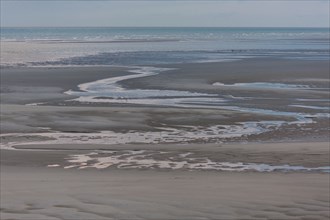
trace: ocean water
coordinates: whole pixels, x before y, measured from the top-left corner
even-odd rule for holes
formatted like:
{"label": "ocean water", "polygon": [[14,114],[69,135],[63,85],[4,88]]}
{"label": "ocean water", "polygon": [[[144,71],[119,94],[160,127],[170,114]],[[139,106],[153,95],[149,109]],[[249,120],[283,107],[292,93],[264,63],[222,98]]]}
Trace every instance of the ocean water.
{"label": "ocean water", "polygon": [[55,65],[143,65],[198,62],[229,61],[249,57],[266,57],[270,56],[293,59],[329,59],[329,42],[330,36],[328,28],[1,28],[1,66],[25,65],[32,66]]}

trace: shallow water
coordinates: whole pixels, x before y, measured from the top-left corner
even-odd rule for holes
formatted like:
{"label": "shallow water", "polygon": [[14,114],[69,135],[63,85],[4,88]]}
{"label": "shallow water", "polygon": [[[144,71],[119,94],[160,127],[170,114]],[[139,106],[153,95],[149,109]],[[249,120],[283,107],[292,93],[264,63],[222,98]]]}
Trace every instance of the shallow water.
{"label": "shallow water", "polygon": [[[318,167],[291,166],[289,165],[275,165],[251,163],[233,162],[223,162],[213,161],[206,157],[196,157],[193,153],[189,152],[173,155],[173,152],[159,151],[151,151],[139,150],[133,151],[127,150],[125,151],[99,151],[86,154],[82,154],[70,155],[66,162],[70,163],[62,168],[66,169],[75,168],[81,169],[90,168],[103,169],[111,167],[122,169],[167,169],[176,170],[180,169],[191,170],[210,170],[223,171],[240,172],[245,171],[268,172],[278,171],[285,172],[291,172],[295,171],[306,172],[323,172],[330,173],[330,166]],[[55,164],[51,164],[47,167],[60,167],[60,165]],[[163,159],[154,159],[160,157]]]}
{"label": "shallow water", "polygon": [[218,82],[216,82],[211,85],[218,86],[237,87],[257,88],[268,89],[310,89],[311,87],[307,85],[294,84],[276,83],[262,82],[244,83],[225,84]]}
{"label": "shallow water", "polygon": [[189,62],[227,61],[252,57],[279,57],[293,59],[329,60],[329,47],[328,43],[330,36],[327,28],[1,28],[1,41],[2,45],[1,56],[1,66],[8,66],[23,65],[34,66],[57,65],[65,66],[80,65],[148,65]]}

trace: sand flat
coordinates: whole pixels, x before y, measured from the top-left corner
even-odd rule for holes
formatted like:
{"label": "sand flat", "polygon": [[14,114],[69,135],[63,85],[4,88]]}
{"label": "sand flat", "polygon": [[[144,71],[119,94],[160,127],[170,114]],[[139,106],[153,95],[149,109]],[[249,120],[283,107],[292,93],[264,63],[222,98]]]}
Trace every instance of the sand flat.
{"label": "sand flat", "polygon": [[[69,155],[93,152],[97,149],[122,151],[131,149],[138,150],[144,149],[148,150],[171,151],[180,154],[187,152],[193,152],[201,154],[217,155],[218,159],[230,160],[233,155],[235,159],[256,162],[262,158],[259,162],[280,163],[284,161],[301,164],[310,165],[314,160],[314,165],[327,164],[329,148],[327,142],[319,143],[285,143],[233,144],[220,146],[208,145],[126,145],[108,146],[86,145],[61,145],[17,146],[17,150],[1,150],[1,201],[2,206],[1,215],[2,219],[70,219],[74,218],[85,219],[242,219],[329,219],[329,174],[316,172],[243,172],[199,171],[151,169],[121,169],[116,168],[98,169],[94,168],[82,169],[75,167],[67,170],[62,167],[68,164],[66,159]],[[46,167],[51,164],[59,166]]]}
{"label": "sand flat", "polygon": [[[327,90],[256,88],[233,86],[214,86],[216,82],[228,84],[257,82],[287,84],[305,84],[310,87],[325,88],[328,84],[329,61],[293,61],[274,59],[249,59],[227,63],[161,65],[173,70],[149,77],[126,80],[119,83],[124,89],[168,89],[215,94],[231,102],[228,108],[181,107],[115,103],[85,103],[74,100],[76,96],[64,94],[66,90],[79,89],[78,85],[104,79],[131,74],[127,68],[119,67],[39,68],[23,68],[1,69],[1,213],[1,219],[298,219],[329,219],[329,173],[314,168],[329,167],[329,125],[327,116],[317,118],[317,114],[325,114],[326,101],[329,97]],[[215,167],[218,163],[302,167],[314,169],[260,170],[235,170],[199,169],[206,161]],[[249,110],[257,106],[272,111],[242,111],[243,107]],[[140,165],[145,162],[155,163],[150,166]],[[319,109],[301,107],[319,106]],[[314,74],[311,81],[311,70]]]}
{"label": "sand flat", "polygon": [[329,213],[329,179],[327,174],[272,173],[268,174],[252,173],[241,173],[187,172],[173,171],[169,172],[149,171],[115,171],[77,170],[65,170],[58,168],[17,167],[9,166],[2,166],[2,190],[1,200],[2,206],[1,219],[30,219],[71,219],[75,218],[84,219],[243,219],[329,219]]}

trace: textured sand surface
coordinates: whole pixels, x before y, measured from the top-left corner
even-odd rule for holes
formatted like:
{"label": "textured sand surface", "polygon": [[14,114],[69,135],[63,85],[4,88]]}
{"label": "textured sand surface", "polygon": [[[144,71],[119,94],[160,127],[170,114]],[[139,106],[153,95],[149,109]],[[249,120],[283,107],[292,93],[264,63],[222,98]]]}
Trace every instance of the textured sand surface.
{"label": "textured sand surface", "polygon": [[[182,64],[168,66],[176,69],[158,75],[121,81],[120,85],[128,89],[168,89],[215,94],[231,100],[234,106],[249,108],[256,107],[270,109],[272,112],[242,111],[231,108],[216,109],[164,107],[149,105],[102,103],[83,103],[73,100],[78,97],[63,93],[69,89],[78,90],[78,84],[130,74],[125,67],[50,68],[23,68],[1,69],[1,163],[0,194],[1,200],[0,219],[135,219],[277,219],[330,219],[329,174],[330,158],[328,117],[313,117],[319,113],[326,114],[329,82],[329,61],[296,61],[248,59],[229,63]],[[283,84],[308,85],[302,89],[280,89],[272,88]],[[237,85],[262,81],[268,88]],[[297,112],[294,114],[272,114],[276,112]],[[256,169],[242,169],[245,165]]]}
{"label": "textured sand surface", "polygon": [[327,174],[291,174],[273,173],[269,174],[251,173],[180,172],[174,171],[169,172],[149,171],[111,171],[65,170],[57,168],[13,167],[2,166],[1,191],[1,219],[307,219],[329,219],[329,179]]}

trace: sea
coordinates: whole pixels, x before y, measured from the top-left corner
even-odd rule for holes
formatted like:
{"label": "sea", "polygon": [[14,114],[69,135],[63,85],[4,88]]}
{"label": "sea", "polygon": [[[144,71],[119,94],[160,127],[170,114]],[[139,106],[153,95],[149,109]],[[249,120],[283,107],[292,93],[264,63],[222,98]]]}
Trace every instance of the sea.
{"label": "sea", "polygon": [[19,28],[1,27],[1,67],[22,66],[79,66],[100,65],[147,65],[181,63],[228,61],[253,57],[266,57],[270,56],[291,59],[329,60],[330,46],[329,42],[330,36],[329,28],[229,28],[207,27],[41,27]]}

